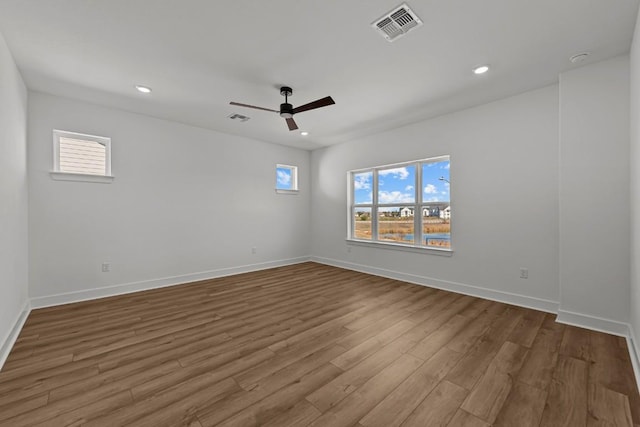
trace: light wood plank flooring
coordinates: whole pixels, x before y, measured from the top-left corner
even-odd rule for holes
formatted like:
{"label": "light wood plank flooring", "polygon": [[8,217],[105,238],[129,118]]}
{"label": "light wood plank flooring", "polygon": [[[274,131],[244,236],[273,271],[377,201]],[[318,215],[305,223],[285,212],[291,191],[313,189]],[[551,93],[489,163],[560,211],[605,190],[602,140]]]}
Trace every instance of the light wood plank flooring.
{"label": "light wood plank flooring", "polygon": [[302,264],[179,286],[33,311],[0,375],[0,426],[134,425],[139,426],[385,426],[640,426],[640,402],[624,338],[558,324],[550,314],[312,263]]}

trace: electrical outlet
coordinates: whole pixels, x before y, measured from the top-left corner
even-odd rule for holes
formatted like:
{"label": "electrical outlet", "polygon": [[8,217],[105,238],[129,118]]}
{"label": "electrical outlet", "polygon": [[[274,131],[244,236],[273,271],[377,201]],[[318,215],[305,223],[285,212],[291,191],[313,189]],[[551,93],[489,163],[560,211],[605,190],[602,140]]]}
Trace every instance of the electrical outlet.
{"label": "electrical outlet", "polygon": [[110,263],[102,263],[102,272],[110,272]]}
{"label": "electrical outlet", "polygon": [[256,247],[252,247],[251,249],[251,253],[254,254],[258,253],[257,252],[257,248]]}
{"label": "electrical outlet", "polygon": [[524,279],[528,279],[528,269],[526,268],[520,268],[520,278]]}

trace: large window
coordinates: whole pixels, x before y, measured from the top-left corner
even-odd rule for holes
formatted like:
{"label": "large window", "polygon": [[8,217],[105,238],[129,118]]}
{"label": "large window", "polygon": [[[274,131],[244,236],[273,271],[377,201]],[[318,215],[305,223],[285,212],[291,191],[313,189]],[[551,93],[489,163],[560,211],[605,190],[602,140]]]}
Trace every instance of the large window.
{"label": "large window", "polygon": [[369,168],[349,172],[349,240],[389,243],[426,248],[451,250],[450,161],[449,155],[414,161],[393,165]]}

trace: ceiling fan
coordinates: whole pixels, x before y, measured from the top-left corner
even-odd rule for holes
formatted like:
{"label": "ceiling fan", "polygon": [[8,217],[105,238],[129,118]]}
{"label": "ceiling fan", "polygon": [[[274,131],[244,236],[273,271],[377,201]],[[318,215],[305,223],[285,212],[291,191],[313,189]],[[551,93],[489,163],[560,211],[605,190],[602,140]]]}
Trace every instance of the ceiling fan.
{"label": "ceiling fan", "polygon": [[298,129],[297,125],[293,118],[293,115],[298,113],[323,107],[330,105],[335,104],[334,100],[329,96],[317,100],[294,108],[291,104],[288,103],[288,96],[292,96],[292,88],[286,86],[280,87],[280,94],[285,97],[285,103],[280,104],[280,110],[276,110],[235,102],[230,102],[231,105],[241,106],[251,108],[279,113],[280,117],[284,118],[290,131]]}

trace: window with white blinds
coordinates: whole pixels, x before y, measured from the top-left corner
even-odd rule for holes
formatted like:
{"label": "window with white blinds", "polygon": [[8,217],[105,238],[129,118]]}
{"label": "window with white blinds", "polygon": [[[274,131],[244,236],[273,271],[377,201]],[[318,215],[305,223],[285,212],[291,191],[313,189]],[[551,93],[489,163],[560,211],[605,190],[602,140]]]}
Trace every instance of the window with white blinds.
{"label": "window with white blinds", "polygon": [[[111,142],[110,138],[58,130],[54,130],[54,147],[53,151],[54,155],[54,168],[52,175],[55,179],[76,180],[82,180],[97,181],[93,178],[104,177],[111,178]],[[79,179],[82,177],[88,177],[88,179]]]}

